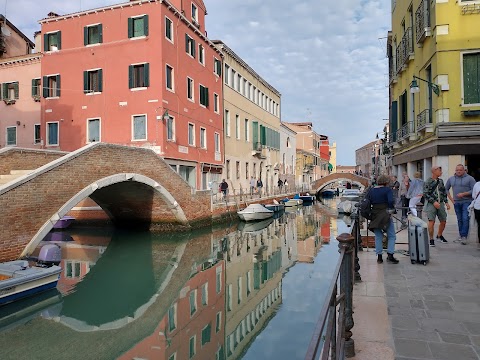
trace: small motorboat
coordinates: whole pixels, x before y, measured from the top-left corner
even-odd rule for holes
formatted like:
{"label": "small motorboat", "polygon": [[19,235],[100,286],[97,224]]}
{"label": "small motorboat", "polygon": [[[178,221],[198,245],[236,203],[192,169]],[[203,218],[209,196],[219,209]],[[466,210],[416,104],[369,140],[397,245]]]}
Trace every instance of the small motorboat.
{"label": "small motorboat", "polygon": [[[311,195],[307,192],[307,193],[302,195],[298,195],[301,200],[303,200],[303,204],[310,204],[315,202],[315,196]],[[297,196],[296,194],[294,198]]]}
{"label": "small motorboat", "polygon": [[289,199],[287,198],[283,200],[285,207],[289,207],[303,205],[303,200],[298,198],[297,199],[295,198]]}
{"label": "small motorboat", "polygon": [[361,193],[359,189],[345,189],[342,194],[340,198],[341,201],[349,200],[350,201],[359,201]]}
{"label": "small motorboat", "polygon": [[272,217],[274,213],[274,211],[268,209],[264,206],[260,204],[251,204],[242,210],[237,212],[237,213],[241,220],[248,221],[254,221],[263,220]]}
{"label": "small motorboat", "polygon": [[70,216],[64,216],[56,222],[53,227],[55,229],[64,229],[70,226],[71,224],[75,219],[74,217]]}
{"label": "small motorboat", "polygon": [[266,204],[264,205],[266,208],[275,212],[283,211],[285,206],[285,205],[278,202],[279,201],[274,200],[272,204]]}
{"label": "small motorboat", "polygon": [[325,189],[320,192],[320,196],[323,198],[332,198],[336,195],[336,191],[331,189]]}
{"label": "small motorboat", "polygon": [[29,260],[18,260],[0,263],[0,305],[6,304],[22,298],[36,294],[56,287],[58,281],[60,276],[61,267],[57,265],[61,262],[61,248],[55,244],[47,244],[42,247],[34,265],[30,265]]}

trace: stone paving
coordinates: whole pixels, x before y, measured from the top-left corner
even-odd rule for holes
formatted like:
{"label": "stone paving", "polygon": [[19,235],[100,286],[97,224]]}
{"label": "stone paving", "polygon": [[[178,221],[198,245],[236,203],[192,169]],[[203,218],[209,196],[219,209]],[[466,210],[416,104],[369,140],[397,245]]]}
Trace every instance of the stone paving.
{"label": "stone paving", "polygon": [[[447,360],[480,359],[480,244],[471,241],[466,245],[452,242],[458,237],[456,219],[454,215],[450,217],[443,235],[449,241],[446,245],[436,241],[436,247],[430,249],[430,261],[426,266],[419,264],[412,264],[407,254],[407,233],[404,229],[397,234],[397,257],[401,262],[396,265],[387,263],[377,264],[374,251],[370,248],[360,253],[361,274],[363,282],[354,285],[354,320],[353,337],[356,341],[357,355],[354,359],[392,359],[392,349],[396,360],[424,359]],[[382,329],[372,338],[365,335],[376,328]],[[359,313],[369,305],[378,304],[368,313]],[[388,313],[386,318],[383,313],[385,305]],[[383,272],[383,279],[374,275]],[[385,331],[385,321],[389,326]],[[376,352],[372,350],[377,348],[380,353]]]}

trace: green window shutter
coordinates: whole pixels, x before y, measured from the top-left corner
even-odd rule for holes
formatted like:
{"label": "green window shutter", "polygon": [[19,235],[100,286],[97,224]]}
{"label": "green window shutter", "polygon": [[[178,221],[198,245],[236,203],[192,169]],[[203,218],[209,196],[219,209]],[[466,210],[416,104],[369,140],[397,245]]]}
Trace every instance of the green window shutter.
{"label": "green window shutter", "polygon": [[86,25],[84,28],[84,45],[88,45],[89,44],[88,37],[88,28]]}
{"label": "green window shutter", "polygon": [[129,65],[129,89],[132,89],[134,87],[133,80],[134,80],[133,77],[134,77],[133,75],[134,69],[133,65]]}
{"label": "green window shutter", "polygon": [[205,106],[208,107],[209,105],[209,95],[208,88],[205,87],[204,93],[205,101]]}
{"label": "green window shutter", "polygon": [[61,48],[61,31],[59,31],[56,33],[58,45],[58,50],[62,49]]}
{"label": "green window shutter", "polygon": [[144,31],[144,35],[147,36],[148,36],[149,32],[148,17],[148,15],[144,15],[143,19]]}
{"label": "green window shutter", "polygon": [[393,137],[393,141],[395,142],[397,141],[396,137],[396,133],[398,129],[398,103],[397,101],[393,101],[391,105],[391,114],[390,133],[391,133]]}
{"label": "green window shutter", "polygon": [[258,122],[256,121],[252,121],[252,138],[253,148],[254,150],[257,148],[258,138]]}
{"label": "green window shutter", "polygon": [[103,43],[103,28],[102,24],[98,24],[98,29],[99,43]]}
{"label": "green window shutter", "polygon": [[42,87],[43,97],[46,98],[48,97],[48,80],[47,76],[43,76],[42,83]]}
{"label": "green window shutter", "polygon": [[36,79],[32,79],[31,84],[31,93],[32,97],[37,95],[36,90]]}
{"label": "green window shutter", "polygon": [[48,35],[49,34],[44,34],[43,39],[44,50],[45,52],[49,50]]}
{"label": "green window shutter", "polygon": [[84,71],[83,74],[83,87],[84,93],[88,93],[89,92],[88,79],[88,71]]}
{"label": "green window shutter", "polygon": [[[144,66],[144,85],[145,87],[149,87],[149,63],[145,63]],[[173,82],[173,79],[172,80]]]}
{"label": "green window shutter", "polygon": [[61,92],[61,88],[60,75],[56,75],[56,81],[57,85],[56,94],[57,97],[60,97]]}
{"label": "green window shutter", "polygon": [[480,60],[480,54],[464,54],[463,59],[463,69],[464,91],[464,104],[471,104],[480,103]]}
{"label": "green window shutter", "polygon": [[8,84],[6,83],[2,83],[1,86],[1,98],[2,100],[7,98],[8,86]]}
{"label": "green window shutter", "polygon": [[133,18],[128,18],[128,38],[132,38],[133,36]]}
{"label": "green window shutter", "polygon": [[98,82],[99,92],[103,92],[103,71],[104,70],[100,69],[98,71]]}
{"label": "green window shutter", "polygon": [[266,128],[262,125],[260,125],[260,139],[261,145],[266,145]]}
{"label": "green window shutter", "polygon": [[189,45],[190,39],[188,35],[186,33],[185,35],[185,50],[188,54],[189,52]]}
{"label": "green window shutter", "polygon": [[14,90],[14,97],[15,99],[19,99],[19,84],[20,83],[16,82],[13,84]]}
{"label": "green window shutter", "polygon": [[196,44],[195,40],[192,39],[191,41],[192,43],[192,54],[195,59],[196,53]]}

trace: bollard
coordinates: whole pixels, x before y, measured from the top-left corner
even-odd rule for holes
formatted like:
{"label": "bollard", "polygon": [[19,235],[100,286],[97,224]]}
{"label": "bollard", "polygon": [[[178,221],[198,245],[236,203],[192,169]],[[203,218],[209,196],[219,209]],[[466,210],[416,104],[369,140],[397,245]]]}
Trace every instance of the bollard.
{"label": "bollard", "polygon": [[345,254],[341,265],[340,276],[340,285],[341,293],[345,294],[345,321],[344,334],[343,334],[345,341],[345,356],[348,358],[355,356],[355,347],[354,341],[352,338],[352,329],[354,325],[353,314],[353,270],[354,238],[351,234],[343,233],[336,238],[339,242],[339,251],[345,248]]}
{"label": "bollard", "polygon": [[356,210],[351,213],[351,218],[354,222],[353,230],[354,242],[354,252],[355,256],[354,267],[354,272],[355,270],[354,276],[355,282],[360,282],[362,281],[361,276],[359,272],[360,268],[361,268],[359,262],[358,251],[360,251],[361,236],[360,233],[360,225],[359,223],[360,217],[358,213],[358,204],[355,204],[355,209]]}

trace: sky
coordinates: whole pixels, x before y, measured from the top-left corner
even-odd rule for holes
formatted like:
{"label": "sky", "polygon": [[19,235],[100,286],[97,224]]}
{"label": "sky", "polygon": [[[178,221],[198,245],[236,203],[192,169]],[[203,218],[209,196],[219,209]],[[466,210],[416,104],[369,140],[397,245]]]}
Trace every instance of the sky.
{"label": "sky", "polygon": [[[328,136],[331,143],[337,143],[337,165],[355,165],[355,150],[374,140],[378,132],[380,137],[388,117],[388,62],[386,56],[386,38],[390,25],[390,0],[301,0],[296,3],[290,0],[203,0],[207,8],[206,27],[209,39],[223,41],[266,81],[281,93],[281,120],[287,122],[312,122],[315,132]],[[0,0],[0,12],[32,40],[34,31],[40,30],[39,19],[45,18],[49,11],[64,14],[127,1],[121,0]]]}

